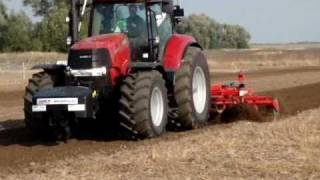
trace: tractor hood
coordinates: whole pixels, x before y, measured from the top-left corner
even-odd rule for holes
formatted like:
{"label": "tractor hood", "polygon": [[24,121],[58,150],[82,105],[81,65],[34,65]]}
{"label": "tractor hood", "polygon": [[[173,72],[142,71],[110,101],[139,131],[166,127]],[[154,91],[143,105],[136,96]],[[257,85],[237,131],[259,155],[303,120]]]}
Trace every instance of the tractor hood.
{"label": "tractor hood", "polygon": [[74,69],[90,69],[104,67],[110,68],[116,65],[118,61],[128,60],[130,56],[129,40],[126,35],[117,33],[118,34],[109,34],[96,36],[84,39],[74,44],[69,51],[68,66]]}
{"label": "tractor hood", "polygon": [[117,49],[122,47],[123,46],[129,45],[129,42],[127,36],[123,34],[105,34],[107,35],[92,36],[94,37],[87,38],[76,43],[71,47],[71,50],[88,50],[103,49],[107,49],[111,52],[116,52]]}

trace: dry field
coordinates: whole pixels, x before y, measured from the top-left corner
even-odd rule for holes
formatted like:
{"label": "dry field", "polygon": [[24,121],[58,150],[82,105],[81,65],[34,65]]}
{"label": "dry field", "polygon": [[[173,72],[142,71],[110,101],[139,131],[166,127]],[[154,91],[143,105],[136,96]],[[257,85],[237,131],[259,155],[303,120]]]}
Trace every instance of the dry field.
{"label": "dry field", "polygon": [[285,69],[292,68],[309,67],[320,66],[320,53],[319,48],[297,48],[290,47],[286,48],[266,48],[264,49],[260,48],[256,48],[248,50],[241,50],[237,51],[233,50],[218,50],[208,51],[207,55],[210,61],[210,67],[216,71],[221,72],[236,72],[240,70],[257,70],[257,71],[269,69]]}
{"label": "dry field", "polygon": [[[55,53],[50,53],[32,52],[28,52],[26,53],[4,53],[0,54],[0,71],[4,71],[21,70],[24,68],[27,70],[32,68],[31,67],[35,64],[42,64],[53,63],[57,61],[57,60],[61,60],[66,59],[66,55],[65,54]],[[25,67],[22,67],[24,63]]]}
{"label": "dry field", "polygon": [[9,59],[15,59],[14,63],[6,66],[11,68],[0,71],[0,179],[168,179],[320,179],[320,125],[319,121],[320,105],[320,50],[315,47],[304,48],[300,47],[257,47],[252,50],[223,50],[206,52],[209,59],[212,75],[212,82],[233,80],[236,74],[240,69],[246,72],[249,86],[255,88],[259,93],[278,97],[282,104],[283,113],[281,119],[275,122],[262,123],[246,121],[241,121],[228,124],[218,123],[212,121],[210,126],[202,129],[180,133],[170,132],[160,138],[136,142],[113,139],[100,133],[90,133],[91,128],[82,138],[73,139],[66,144],[48,144],[33,138],[24,127],[22,109],[22,99],[25,83],[32,72],[27,70],[21,71],[18,67],[23,61],[29,67],[45,58],[45,62],[54,62],[50,59],[64,59],[66,55],[53,53],[49,54],[37,53],[30,58],[30,54],[0,55],[0,64]]}
{"label": "dry field", "polygon": [[[239,122],[232,124],[214,126],[191,132],[167,135],[161,139],[147,140],[143,142],[113,142],[113,150],[108,150],[108,143],[103,143],[101,147],[88,153],[79,151],[76,155],[68,157],[62,160],[41,162],[36,159],[27,164],[25,169],[17,172],[17,169],[11,169],[11,175],[2,175],[3,178],[16,179],[113,179],[235,179],[320,179],[320,153],[319,149],[320,127],[318,116],[320,110],[310,110],[293,117],[272,123],[263,123]],[[29,151],[34,150],[29,147]]]}

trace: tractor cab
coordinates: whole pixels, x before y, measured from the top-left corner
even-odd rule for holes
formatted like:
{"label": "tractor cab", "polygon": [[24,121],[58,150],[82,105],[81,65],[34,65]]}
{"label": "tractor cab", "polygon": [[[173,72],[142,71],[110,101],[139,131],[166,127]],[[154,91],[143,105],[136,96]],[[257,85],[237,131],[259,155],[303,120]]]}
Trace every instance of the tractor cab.
{"label": "tractor cab", "polygon": [[[79,30],[86,27],[81,27],[81,21],[84,11],[90,12],[88,36],[91,37],[95,37],[105,35],[115,35],[123,34],[127,36],[130,45],[131,59],[132,62],[160,62],[162,59],[166,43],[173,34],[173,31],[175,22],[174,13],[178,16],[183,15],[183,10],[177,6],[175,11],[172,0],[128,0],[124,1],[104,0],[95,0],[89,4],[87,1],[82,2],[74,0],[73,7],[71,11],[71,30],[69,40],[71,45],[79,41]],[[91,9],[89,11],[85,8]]]}

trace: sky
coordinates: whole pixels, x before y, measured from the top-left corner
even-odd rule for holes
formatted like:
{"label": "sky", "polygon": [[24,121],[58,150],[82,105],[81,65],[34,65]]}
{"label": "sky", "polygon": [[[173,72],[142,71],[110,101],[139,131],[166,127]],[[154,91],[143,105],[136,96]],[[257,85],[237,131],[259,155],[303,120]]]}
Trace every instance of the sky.
{"label": "sky", "polygon": [[[182,0],[182,5],[185,9],[187,15],[204,13],[221,23],[238,24],[245,27],[251,34],[252,38],[251,43],[278,43],[301,42],[305,41],[320,42],[320,0]],[[27,11],[29,15],[32,15],[30,8],[26,8],[22,6],[21,0],[3,0],[6,1],[10,9],[18,10],[23,9]]]}

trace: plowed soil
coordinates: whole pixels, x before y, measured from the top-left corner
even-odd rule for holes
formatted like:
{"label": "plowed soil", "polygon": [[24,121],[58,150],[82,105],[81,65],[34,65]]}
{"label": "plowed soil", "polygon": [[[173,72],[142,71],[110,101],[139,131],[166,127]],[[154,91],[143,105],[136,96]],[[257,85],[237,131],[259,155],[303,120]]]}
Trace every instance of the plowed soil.
{"label": "plowed soil", "polygon": [[[22,111],[22,103],[23,89],[18,89],[7,91],[0,90],[0,173],[4,179],[6,174],[15,174],[19,172],[28,174],[35,170],[29,168],[38,165],[46,165],[51,163],[63,161],[65,159],[89,156],[94,153],[103,153],[105,157],[124,150],[134,153],[138,149],[145,146],[156,146],[162,141],[177,142],[183,139],[201,134],[202,130],[198,130],[180,133],[169,132],[164,136],[157,139],[140,142],[130,142],[122,140],[113,139],[102,133],[95,133],[96,130],[88,128],[86,134],[82,137],[78,139],[71,139],[68,143],[52,144],[48,144],[38,140],[31,136],[29,132],[24,127]],[[254,83],[255,89],[259,89],[259,94],[269,95],[276,97],[280,100],[282,109],[282,116],[285,117],[296,115],[303,111],[320,107],[320,79],[315,77],[320,77],[320,68],[301,68],[303,69],[267,71],[253,72],[248,73],[249,85]],[[232,128],[233,124],[213,124],[203,131],[207,132]],[[222,74],[217,73],[212,75],[216,81],[224,81],[234,79],[235,74]],[[272,88],[264,86],[266,81],[270,81]],[[271,84],[275,78],[278,84]],[[263,78],[265,81],[258,81]]]}

